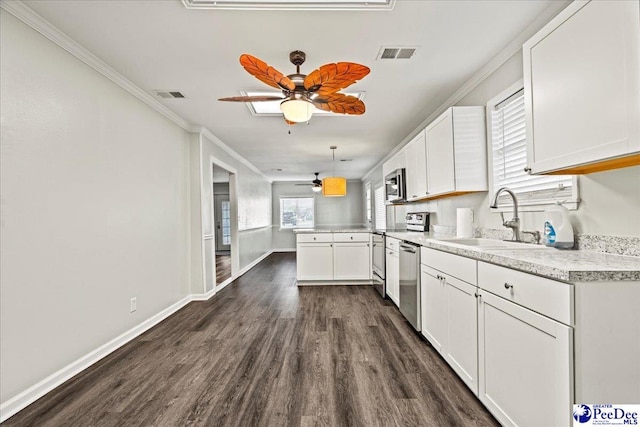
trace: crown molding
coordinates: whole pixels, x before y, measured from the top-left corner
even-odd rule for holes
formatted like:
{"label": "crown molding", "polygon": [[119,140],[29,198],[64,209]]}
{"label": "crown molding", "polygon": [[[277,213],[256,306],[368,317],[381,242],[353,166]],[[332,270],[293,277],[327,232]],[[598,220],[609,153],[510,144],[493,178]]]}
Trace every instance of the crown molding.
{"label": "crown molding", "polygon": [[62,48],[84,63],[116,84],[188,132],[200,133],[204,135],[234,158],[264,178],[270,183],[273,182],[250,162],[228,146],[204,126],[193,125],[169,109],[145,91],[125,77],[71,38],[47,21],[21,1],[17,0],[8,1],[0,0],[0,8],[6,11]]}
{"label": "crown molding", "polygon": [[186,129],[190,132],[199,134],[206,137],[225,152],[262,177],[271,184],[274,181],[267,177],[266,175],[250,162],[230,147],[227,145],[214,134],[210,130],[203,126],[199,125],[194,125]]}
{"label": "crown molding", "polygon": [[362,178],[364,182],[369,176],[385,162],[398,152],[421,131],[430,123],[441,115],[444,111],[458,102],[485,80],[510,58],[521,50],[524,43],[536,33],[571,2],[569,0],[554,2],[549,6],[524,30],[513,40],[486,64],[482,67],[441,105],[382,159],[371,168]]}

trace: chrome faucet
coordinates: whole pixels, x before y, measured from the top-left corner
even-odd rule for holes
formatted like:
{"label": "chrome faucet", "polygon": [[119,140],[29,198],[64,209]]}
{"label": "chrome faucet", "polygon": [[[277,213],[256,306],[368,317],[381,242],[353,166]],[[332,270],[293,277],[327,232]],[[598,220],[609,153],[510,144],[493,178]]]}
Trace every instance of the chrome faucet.
{"label": "chrome faucet", "polygon": [[506,187],[501,187],[495,194],[492,202],[490,208],[498,208],[498,198],[502,192],[507,192],[511,197],[513,201],[514,211],[512,220],[506,221],[504,220],[504,216],[502,212],[500,212],[503,223],[503,226],[513,229],[513,236],[512,241],[521,242],[520,233],[520,220],[518,216],[518,203],[516,195],[513,191]]}

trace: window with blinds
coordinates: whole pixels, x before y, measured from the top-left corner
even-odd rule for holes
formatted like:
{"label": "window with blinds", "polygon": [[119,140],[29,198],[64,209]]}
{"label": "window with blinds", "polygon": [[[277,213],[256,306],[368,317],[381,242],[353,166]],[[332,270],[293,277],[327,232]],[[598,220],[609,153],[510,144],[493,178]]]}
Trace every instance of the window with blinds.
{"label": "window with blinds", "polygon": [[[575,190],[575,178],[569,175],[530,175],[524,171],[526,164],[526,132],[524,91],[519,83],[519,90],[513,91],[513,87],[488,103],[487,109],[490,116],[491,130],[490,134],[492,182],[492,189],[493,193],[502,187],[507,187],[517,194],[519,204],[523,206],[535,206],[555,203],[559,201],[564,203],[575,202],[577,198],[577,194]],[[508,194],[503,194],[499,201],[499,206],[513,206]]]}
{"label": "window with blinds", "polygon": [[386,212],[385,199],[384,186],[375,189],[374,196],[374,206],[375,224],[375,228],[380,229],[386,229]]}

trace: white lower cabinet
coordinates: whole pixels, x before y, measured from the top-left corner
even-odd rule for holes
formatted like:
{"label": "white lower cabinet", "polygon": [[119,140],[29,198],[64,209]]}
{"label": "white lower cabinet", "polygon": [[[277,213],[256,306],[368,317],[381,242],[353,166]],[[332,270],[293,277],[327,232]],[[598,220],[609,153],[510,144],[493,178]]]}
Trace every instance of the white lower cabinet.
{"label": "white lower cabinet", "polygon": [[421,265],[421,332],[428,340],[437,351],[441,353],[446,346],[447,330],[447,295],[445,286],[445,282],[441,279],[439,272],[425,265]]}
{"label": "white lower cabinet", "polygon": [[297,234],[296,256],[298,281],[367,281],[371,279],[371,266],[370,233],[344,233],[301,233]]}
{"label": "white lower cabinet", "polygon": [[572,328],[480,289],[479,308],[479,359],[480,371],[479,398],[504,426],[571,426],[573,354]]}
{"label": "white lower cabinet", "polygon": [[386,259],[386,292],[390,299],[397,305],[399,305],[399,280],[400,268],[399,251],[389,248],[389,240],[397,240],[387,238]]}
{"label": "white lower cabinet", "polygon": [[298,243],[296,256],[297,268],[297,280],[333,280],[333,266],[334,262],[333,251],[333,243],[323,242],[325,243]]}
{"label": "white lower cabinet", "polygon": [[478,350],[477,315],[477,287],[450,277],[445,278],[447,298],[447,337],[444,358],[473,392],[478,395]]}
{"label": "white lower cabinet", "polygon": [[333,265],[334,271],[333,280],[366,280],[370,278],[371,271],[370,264],[370,246],[368,242],[344,243],[335,242],[333,249]]}
{"label": "white lower cabinet", "polygon": [[[477,396],[478,393],[477,298],[476,275],[476,261],[466,258],[426,248],[421,248],[421,311],[422,333],[441,354],[458,375]],[[457,277],[463,277],[471,283],[462,280]]]}

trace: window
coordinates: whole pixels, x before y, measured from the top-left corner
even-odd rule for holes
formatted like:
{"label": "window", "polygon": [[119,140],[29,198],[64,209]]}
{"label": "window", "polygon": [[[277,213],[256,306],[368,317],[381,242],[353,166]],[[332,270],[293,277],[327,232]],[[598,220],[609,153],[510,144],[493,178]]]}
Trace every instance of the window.
{"label": "window", "polygon": [[314,197],[282,197],[280,200],[280,228],[286,229],[299,228],[314,228]]}
{"label": "window", "polygon": [[371,194],[371,184],[372,183],[368,182],[365,185],[365,192],[366,214],[366,224],[369,225],[372,223],[372,215]]}
{"label": "window", "polygon": [[[577,209],[577,179],[569,175],[530,175],[524,171],[526,164],[526,128],[523,84],[521,80],[487,103],[487,110],[490,129],[489,136],[489,158],[491,175],[490,180],[490,189],[493,195],[500,187],[507,187],[517,194],[519,203],[526,211],[543,210],[545,205],[553,204],[559,201],[569,208]],[[499,207],[511,207],[512,203],[508,195],[503,193],[499,201]]]}
{"label": "window", "polygon": [[386,229],[386,211],[385,200],[384,185],[375,189],[374,198],[375,207],[374,211],[375,217],[375,228],[380,229]]}
{"label": "window", "polygon": [[222,245],[230,245],[230,201],[221,201],[222,219]]}

